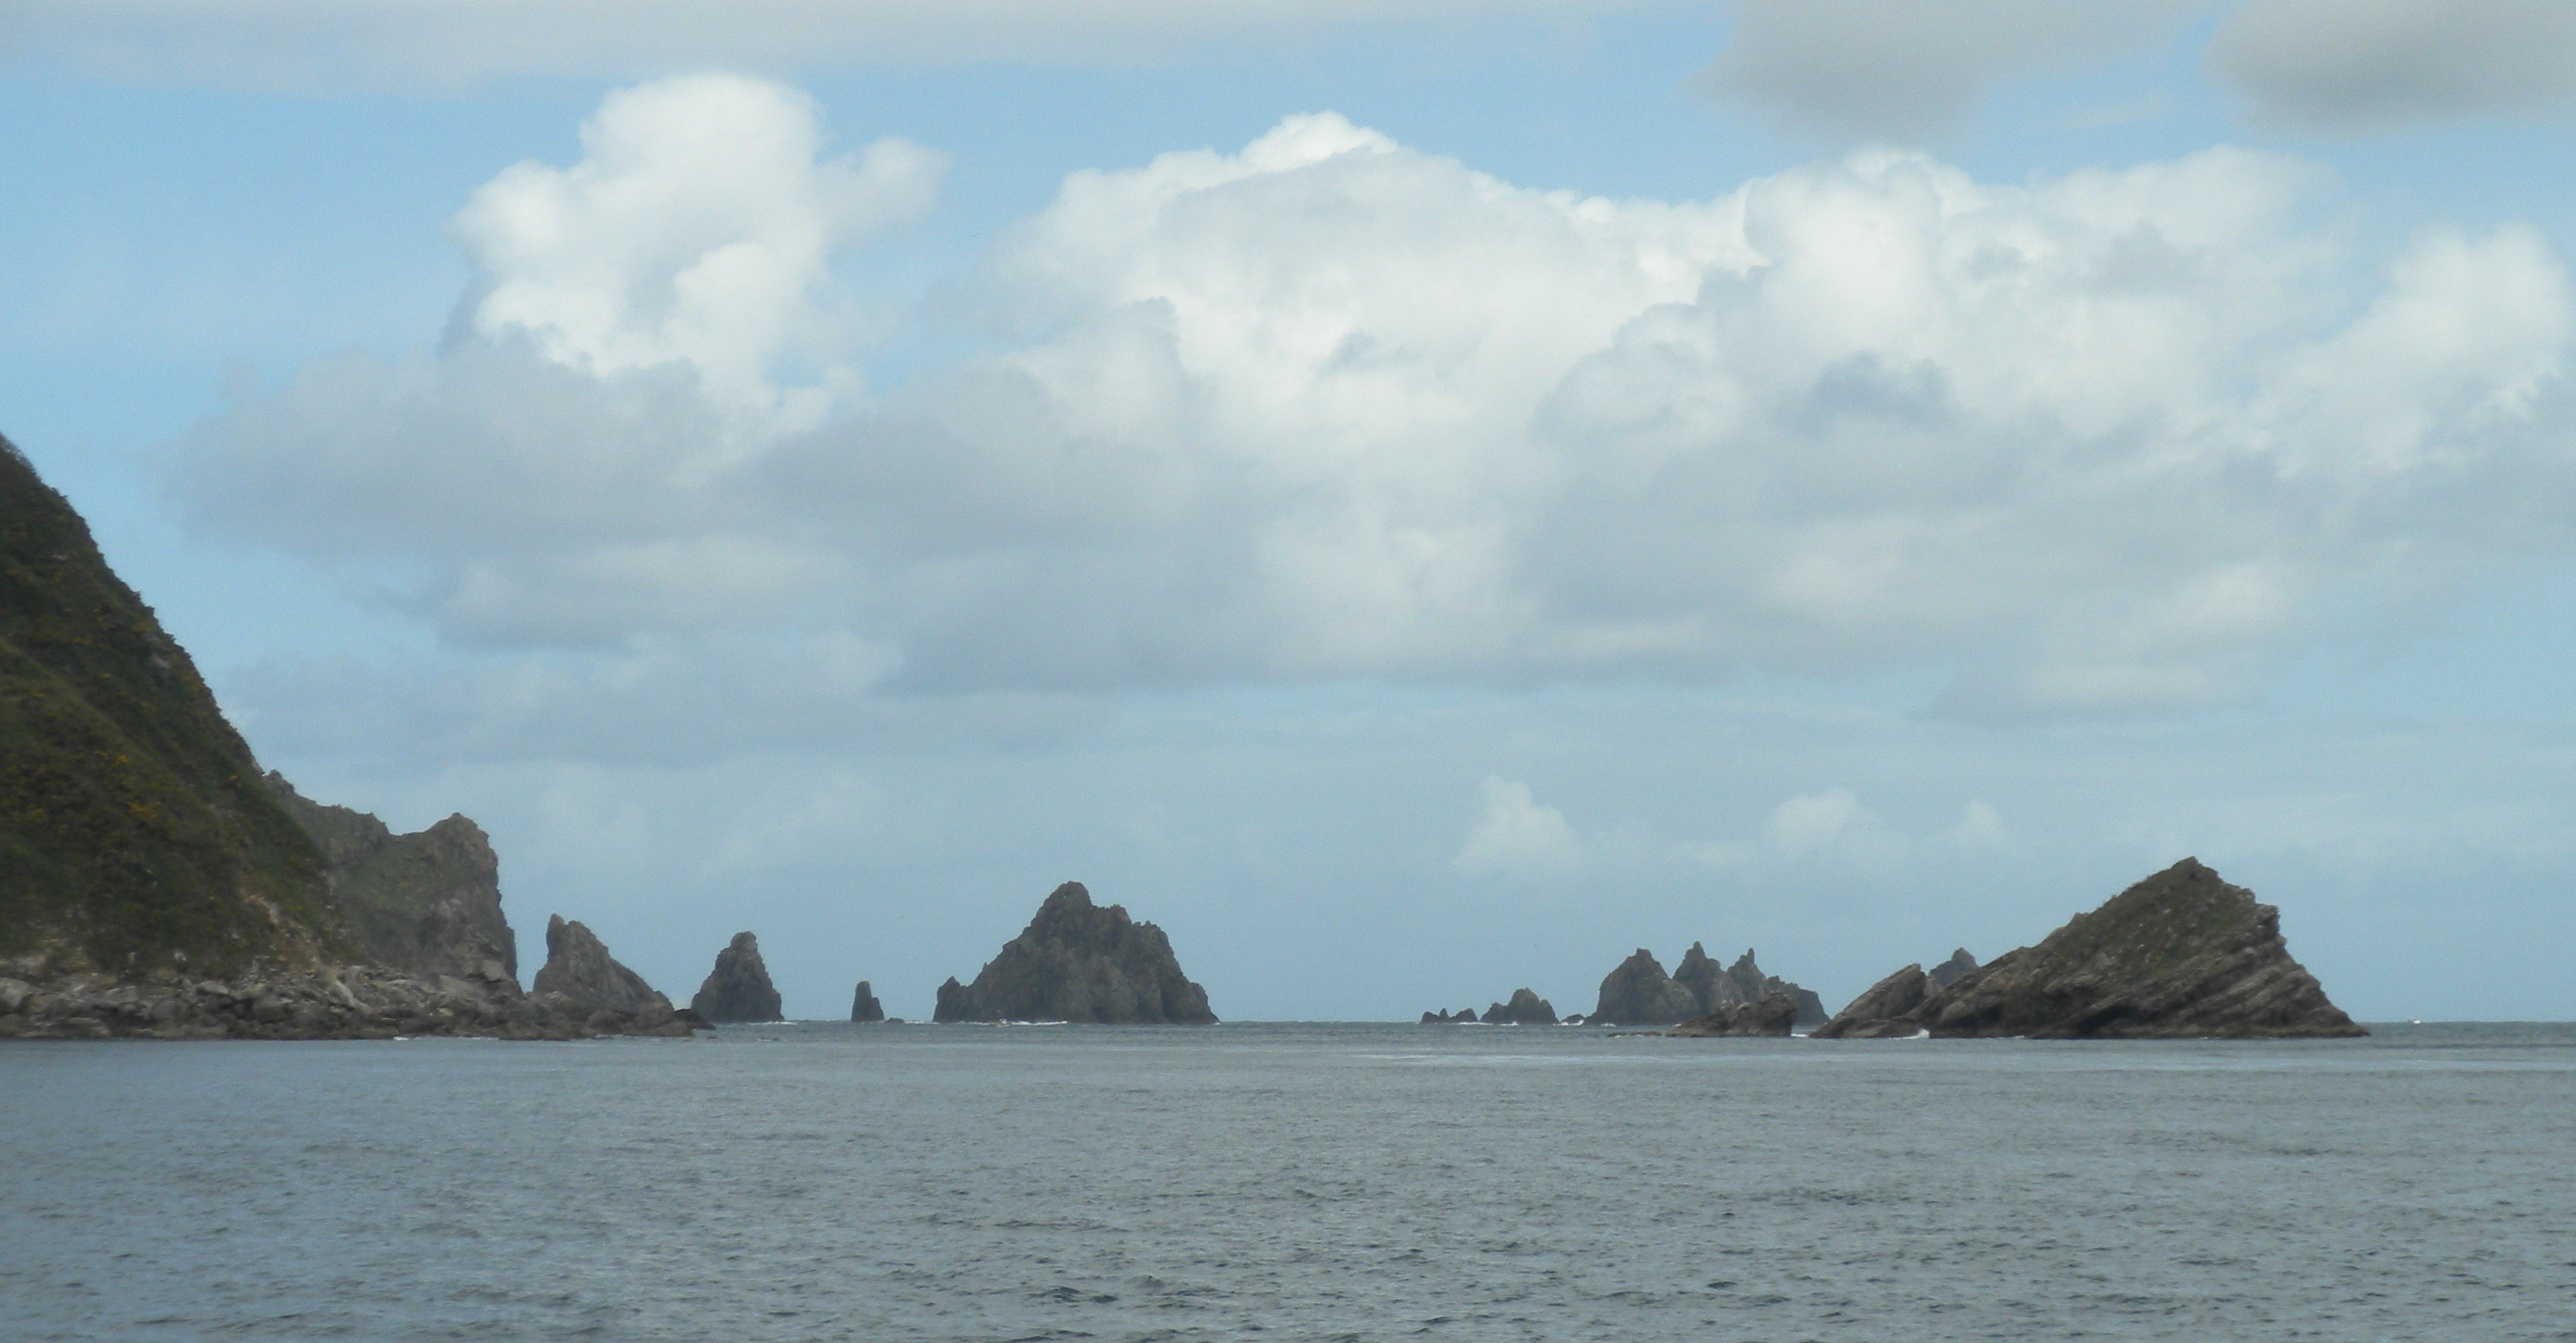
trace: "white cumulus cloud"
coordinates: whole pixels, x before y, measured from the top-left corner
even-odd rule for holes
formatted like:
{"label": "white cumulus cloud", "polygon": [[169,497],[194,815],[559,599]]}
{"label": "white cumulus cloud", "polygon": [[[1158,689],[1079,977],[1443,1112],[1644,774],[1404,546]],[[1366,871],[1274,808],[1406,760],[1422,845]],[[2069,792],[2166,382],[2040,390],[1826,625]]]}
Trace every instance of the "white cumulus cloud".
{"label": "white cumulus cloud", "polygon": [[[1078,173],[947,292],[982,317],[983,352],[931,367],[895,396],[779,379],[782,357],[834,353],[832,260],[926,198],[936,159],[906,145],[832,160],[793,92],[733,80],[650,85],[604,106],[580,165],[511,169],[457,224],[482,273],[458,337],[432,354],[321,360],[203,424],[179,449],[182,489],[200,523],[239,537],[423,575],[412,601],[461,642],[675,647],[687,631],[750,628],[874,648],[879,690],[1026,693],[1352,677],[1494,682],[1952,669],[1951,709],[1994,716],[2190,707],[2245,697],[2280,662],[2374,611],[2409,609],[2486,566],[2576,545],[2567,360],[2576,314],[2563,261],[2529,229],[2432,230],[2391,256],[2354,258],[2308,222],[2332,186],[2300,161],[2237,150],[1999,186],[1922,155],[1872,152],[1759,177],[1706,201],[1605,200],[1513,184],[1328,115],[1291,117],[1243,148]],[[705,118],[657,115],[655,99],[684,100]]]}
{"label": "white cumulus cloud", "polygon": [[1460,871],[1474,875],[1539,876],[1563,874],[1581,865],[1584,846],[1557,807],[1537,802],[1526,784],[1489,775],[1482,783],[1483,811],[1473,823],[1454,861]]}

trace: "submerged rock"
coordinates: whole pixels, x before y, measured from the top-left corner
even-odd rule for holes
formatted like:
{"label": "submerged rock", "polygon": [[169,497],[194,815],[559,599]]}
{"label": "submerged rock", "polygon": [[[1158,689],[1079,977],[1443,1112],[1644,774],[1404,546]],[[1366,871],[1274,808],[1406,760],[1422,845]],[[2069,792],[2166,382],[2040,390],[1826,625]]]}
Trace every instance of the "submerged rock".
{"label": "submerged rock", "polygon": [[[2258,1038],[2359,1036],[2368,1033],[2328,1000],[2319,982],[2287,952],[2275,909],[2194,859],[2187,858],[2070,921],[2035,946],[2015,950],[1964,974],[1899,1014],[1871,1019],[1847,1007],[1845,1035],[2023,1036],[2037,1038]],[[1891,990],[1889,1006],[1903,995]]]}
{"label": "submerged rock", "polygon": [[881,1004],[871,990],[870,981],[861,980],[856,985],[850,1021],[857,1023],[881,1023],[887,1019]]}
{"label": "submerged rock", "polygon": [[1485,1024],[1552,1025],[1558,1020],[1551,1004],[1525,986],[1514,991],[1507,1003],[1492,1004],[1481,1019]]}
{"label": "submerged rock", "polygon": [[951,978],[939,988],[933,1021],[1057,1021],[1112,1024],[1214,1024],[1204,988],[1185,977],[1162,930],[1153,923],[1133,921],[1122,906],[1095,907],[1084,885],[1068,881],[1049,895],[1029,925],[984,967],[970,986]]}
{"label": "submerged rock", "polygon": [[1791,994],[1774,991],[1751,1003],[1735,1003],[1677,1025],[1669,1034],[1680,1037],[1789,1037],[1799,1019],[1799,1004]]}
{"label": "submerged rock", "polygon": [[746,931],[737,933],[726,948],[718,953],[713,969],[691,1001],[691,1009],[709,1023],[773,1022],[783,1020],[781,997],[772,985],[753,933]]}
{"label": "submerged rock", "polygon": [[1693,992],[1669,978],[1649,950],[1641,947],[1611,971],[1601,984],[1595,1010],[1588,1017],[1593,1022],[1627,1025],[1667,1026],[1704,1014]]}

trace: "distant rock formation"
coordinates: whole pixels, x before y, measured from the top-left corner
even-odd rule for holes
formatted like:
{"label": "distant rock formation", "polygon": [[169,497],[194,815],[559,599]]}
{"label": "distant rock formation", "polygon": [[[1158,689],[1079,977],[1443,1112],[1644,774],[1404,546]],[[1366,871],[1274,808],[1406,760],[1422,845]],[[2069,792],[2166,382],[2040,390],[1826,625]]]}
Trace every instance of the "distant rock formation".
{"label": "distant rock formation", "polygon": [[497,858],[484,832],[471,819],[454,814],[421,832],[396,835],[374,815],[305,799],[277,772],[264,776],[269,791],[325,854],[330,891],[343,913],[358,952],[378,964],[415,976],[448,975],[516,989],[516,937],[501,909]]}
{"label": "distant rock formation", "polygon": [[880,1023],[886,1021],[886,1015],[880,1002],[872,992],[870,982],[863,980],[856,985],[850,1021],[854,1023]]}
{"label": "distant rock formation", "polygon": [[1799,1021],[1800,1006],[1790,993],[1774,991],[1751,1003],[1733,1003],[1674,1027],[1668,1034],[1679,1037],[1789,1037]]}
{"label": "distant rock formation", "polygon": [[1965,948],[1954,949],[1950,959],[1926,972],[1937,987],[1946,988],[1968,973],[1978,968],[1978,962]]}
{"label": "distant rock formation", "polygon": [[1749,948],[1732,967],[1721,971],[1699,943],[1693,942],[1671,978],[1692,994],[1700,1014],[1713,1014],[1725,1008],[1754,1005],[1773,993],[1786,993],[1798,1007],[1797,1024],[1812,1026],[1828,1019],[1819,996],[1795,984],[1764,973],[1756,963],[1754,951]]}
{"label": "distant rock formation", "polygon": [[935,1022],[1048,1021],[1112,1024],[1214,1024],[1204,988],[1185,977],[1163,932],[1154,923],[1133,921],[1122,906],[1096,907],[1082,883],[1066,882],[1049,895],[1024,931],[1001,949],[968,986],[952,977],[937,990]]}
{"label": "distant rock formation", "polygon": [[580,921],[569,921],[550,915],[546,937],[548,958],[533,980],[532,993],[552,1007],[602,1028],[635,1033],[688,1034],[689,1026],[677,1018],[669,1001],[633,971],[615,960],[596,936]]}
{"label": "distant rock formation", "polygon": [[713,968],[692,1000],[691,1009],[709,1023],[773,1022],[783,1020],[781,997],[772,984],[753,932],[738,932],[727,947],[718,953]]}
{"label": "distant rock formation", "polygon": [[1670,1026],[1706,1013],[1697,996],[1688,988],[1669,978],[1649,949],[1640,948],[1611,971],[1601,984],[1596,1007],[1587,1019],[1595,1023],[1647,1026]]}
{"label": "distant rock formation", "polygon": [[1526,987],[1515,990],[1507,1003],[1493,1003],[1481,1019],[1486,1024],[1536,1025],[1554,1025],[1558,1019],[1551,1004]]}
{"label": "distant rock formation", "polygon": [[1479,1017],[1473,1008],[1463,1008],[1454,1013],[1444,1010],[1426,1011],[1421,1015],[1420,1024],[1473,1024],[1479,1022]]}
{"label": "distant rock formation", "polygon": [[2368,1033],[2328,1000],[2317,980],[2289,955],[2279,929],[2277,911],[2188,857],[2064,925],[2035,946],[2009,952],[1942,985],[1915,966],[1882,980],[1818,1033],[1842,1036],[1931,1035],[1938,1037],[2015,1036],[2038,1038],[2206,1038],[2350,1037]]}

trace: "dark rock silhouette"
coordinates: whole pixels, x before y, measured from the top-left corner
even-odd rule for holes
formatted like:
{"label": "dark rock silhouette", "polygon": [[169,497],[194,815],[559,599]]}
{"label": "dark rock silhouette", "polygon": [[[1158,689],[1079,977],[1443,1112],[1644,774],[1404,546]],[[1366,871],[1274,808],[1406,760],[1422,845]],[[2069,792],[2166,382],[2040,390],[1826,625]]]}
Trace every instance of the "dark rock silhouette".
{"label": "dark rock silhouette", "polygon": [[532,992],[558,1010],[589,1020],[605,1017],[598,1024],[631,1032],[688,1033],[687,1024],[678,1020],[667,998],[609,954],[603,943],[581,922],[563,920],[559,915],[550,917],[546,934],[548,957],[533,981]]}
{"label": "dark rock silhouette", "polygon": [[1756,963],[1754,951],[1749,948],[1732,967],[1721,970],[1696,941],[1683,957],[1671,979],[1692,993],[1701,1014],[1715,1013],[1724,1008],[1755,1005],[1774,992],[1788,994],[1798,1007],[1798,1025],[1821,1024],[1827,1016],[1817,995],[1793,983],[1765,974]]}
{"label": "dark rock silhouette", "polygon": [[1479,1016],[1473,1008],[1463,1008],[1454,1013],[1444,1010],[1425,1011],[1421,1016],[1419,1024],[1471,1024],[1479,1021]]}
{"label": "dark rock silhouette", "polygon": [[1648,949],[1640,948],[1611,971],[1601,984],[1597,1005],[1588,1019],[1596,1023],[1667,1026],[1705,1014],[1697,998],[1688,987],[1674,983]]}
{"label": "dark rock silhouette", "polygon": [[1734,1003],[1676,1026],[1668,1034],[1681,1037],[1789,1037],[1798,1023],[1800,1008],[1795,998],[1788,993],[1774,991],[1751,1003]]}
{"label": "dark rock silhouette", "polygon": [[1551,1004],[1525,986],[1514,991],[1507,1003],[1493,1003],[1481,1019],[1485,1024],[1554,1025],[1558,1020]]}
{"label": "dark rock silhouette", "polygon": [[747,1023],[783,1021],[782,999],[771,983],[753,933],[746,931],[737,933],[726,948],[718,953],[713,969],[691,1001],[691,1009],[709,1023]]}
{"label": "dark rock silhouette", "polygon": [[1050,894],[1025,930],[1002,949],[969,986],[951,978],[938,989],[933,1021],[1057,1021],[1111,1024],[1214,1024],[1204,988],[1185,977],[1162,930],[1151,922],[1134,922],[1122,906],[1095,907],[1084,885],[1069,881]]}
{"label": "dark rock silhouette", "polygon": [[1936,986],[1946,988],[1968,973],[1978,968],[1978,962],[1966,949],[1960,948],[1954,950],[1950,958],[1941,964],[1931,968],[1927,973]]}
{"label": "dark rock silhouette", "polygon": [[1841,1011],[1812,1033],[1819,1038],[1873,1038],[1889,1036],[1910,1036],[1921,1032],[1911,1015],[1943,986],[1917,964],[1911,964],[1884,978],[1847,1004]]}
{"label": "dark rock silhouette", "polygon": [[[2286,950],[2275,909],[2194,859],[2187,858],[2070,921],[2035,946],[2017,949],[1964,974],[1893,1018],[1866,1019],[1847,1007],[1844,1035],[1926,1033],[1937,1037],[2022,1036],[2037,1038],[2240,1038],[2345,1037],[2368,1033],[2328,1000],[2320,984]],[[1889,1006],[1909,991],[1900,977],[1890,977]]]}
{"label": "dark rock silhouette", "polygon": [[270,772],[264,780],[275,799],[320,848],[327,862],[328,884],[358,953],[375,963],[415,976],[446,975],[516,990],[516,937],[501,909],[497,857],[484,832],[471,819],[455,814],[418,833],[396,834],[373,814],[307,800],[279,774]]}
{"label": "dark rock silhouette", "polygon": [[850,1021],[857,1023],[880,1023],[887,1020],[882,1005],[872,992],[869,981],[861,980],[856,985]]}

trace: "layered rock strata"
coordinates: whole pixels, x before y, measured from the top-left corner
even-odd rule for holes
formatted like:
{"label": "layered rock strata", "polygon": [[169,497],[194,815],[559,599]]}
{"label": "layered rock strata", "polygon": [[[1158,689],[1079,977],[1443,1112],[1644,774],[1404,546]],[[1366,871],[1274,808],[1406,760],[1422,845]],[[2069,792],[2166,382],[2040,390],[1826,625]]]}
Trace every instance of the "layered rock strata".
{"label": "layered rock strata", "polygon": [[1936,1037],[2019,1036],[2037,1038],[2245,1038],[2350,1037],[2368,1033],[2328,1000],[2316,978],[2288,954],[2276,910],[2188,857],[2072,920],[2035,946],[2014,950],[1941,986],[1915,966],[1882,981],[1818,1033],[1847,1036],[1927,1033]]}
{"label": "layered rock strata", "polygon": [[882,1005],[872,991],[870,982],[863,980],[858,982],[855,989],[851,1017],[852,1022],[862,1024],[881,1023],[887,1020]]}
{"label": "layered rock strata", "polygon": [[691,1010],[709,1023],[759,1023],[783,1021],[782,998],[771,982],[753,932],[737,932],[727,947],[719,952],[712,969],[691,1002]]}
{"label": "layered rock strata", "polygon": [[1551,1004],[1525,986],[1514,991],[1508,1002],[1491,1004],[1481,1020],[1486,1024],[1535,1025],[1554,1025],[1559,1020]]}
{"label": "layered rock strata", "polygon": [[1214,1024],[1204,988],[1185,977],[1163,931],[1153,923],[1133,921],[1121,905],[1095,906],[1083,884],[1068,881],[1048,896],[1029,925],[966,985],[951,977],[937,991],[935,1022],[1052,1021],[1113,1024]]}

